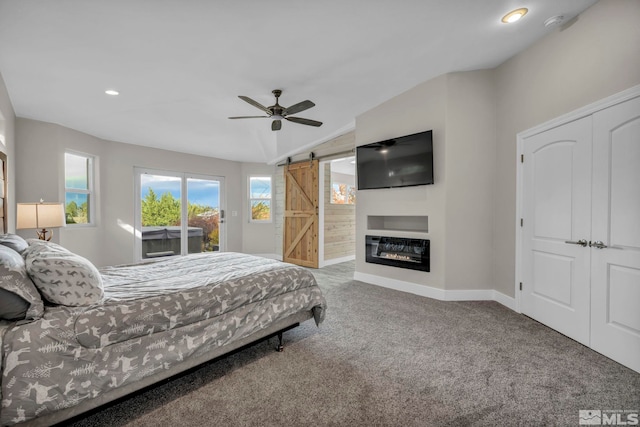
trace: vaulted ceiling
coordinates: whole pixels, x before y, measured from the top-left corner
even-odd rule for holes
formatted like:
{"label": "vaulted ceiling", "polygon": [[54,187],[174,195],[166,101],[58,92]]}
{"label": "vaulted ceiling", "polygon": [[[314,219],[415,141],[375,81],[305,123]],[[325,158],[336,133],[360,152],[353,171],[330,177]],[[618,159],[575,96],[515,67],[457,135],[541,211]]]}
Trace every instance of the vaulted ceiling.
{"label": "vaulted ceiling", "polygon": [[[558,27],[545,27],[544,20],[562,14],[566,22],[593,4],[596,0],[320,0],[237,0],[0,0],[0,69],[17,116],[60,124],[104,139],[238,161],[273,162],[353,129],[356,116],[424,81],[444,73],[495,67]],[[272,89],[284,90],[279,102],[286,107],[309,98],[317,106],[295,115],[324,122],[320,128],[284,121],[280,131],[272,132],[269,119],[228,120],[228,116],[261,115],[261,111],[238,98],[242,94],[266,106],[274,104]],[[504,24],[499,21],[504,14],[518,7],[528,7],[529,13],[516,24]],[[116,89],[121,95],[107,96],[105,89]]]}

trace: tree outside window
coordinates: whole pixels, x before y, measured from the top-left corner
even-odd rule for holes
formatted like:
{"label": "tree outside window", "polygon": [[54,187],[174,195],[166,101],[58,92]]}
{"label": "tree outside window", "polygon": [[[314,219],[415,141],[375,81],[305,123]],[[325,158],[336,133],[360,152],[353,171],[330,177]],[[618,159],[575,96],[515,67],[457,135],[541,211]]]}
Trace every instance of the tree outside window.
{"label": "tree outside window", "polygon": [[95,203],[94,182],[94,157],[70,152],[65,152],[65,212],[66,224],[94,224],[93,211],[93,204]]}
{"label": "tree outside window", "polygon": [[249,189],[250,221],[253,222],[270,222],[272,219],[272,180],[270,176],[251,176],[249,179]]}
{"label": "tree outside window", "polygon": [[355,157],[348,157],[330,161],[328,172],[330,173],[330,204],[336,204],[351,205],[355,204],[356,198],[355,171]]}
{"label": "tree outside window", "polygon": [[356,190],[355,186],[347,184],[333,182],[331,189],[331,204],[355,204],[356,196]]}

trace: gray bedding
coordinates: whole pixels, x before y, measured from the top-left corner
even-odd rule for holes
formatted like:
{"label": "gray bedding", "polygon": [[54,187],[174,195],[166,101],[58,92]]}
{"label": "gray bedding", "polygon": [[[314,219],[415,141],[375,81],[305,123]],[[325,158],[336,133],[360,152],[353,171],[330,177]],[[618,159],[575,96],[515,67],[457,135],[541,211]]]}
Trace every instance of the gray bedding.
{"label": "gray bedding", "polygon": [[43,318],[33,322],[4,328],[2,339],[2,404],[0,424],[10,425],[74,406],[114,389],[131,384],[249,336],[280,320],[303,311],[312,311],[318,325],[324,318],[325,301],[311,273],[303,268],[263,258],[233,253],[215,253],[194,255],[145,264],[108,268],[101,270],[105,287],[105,298],[102,304],[84,307],[47,307]]}

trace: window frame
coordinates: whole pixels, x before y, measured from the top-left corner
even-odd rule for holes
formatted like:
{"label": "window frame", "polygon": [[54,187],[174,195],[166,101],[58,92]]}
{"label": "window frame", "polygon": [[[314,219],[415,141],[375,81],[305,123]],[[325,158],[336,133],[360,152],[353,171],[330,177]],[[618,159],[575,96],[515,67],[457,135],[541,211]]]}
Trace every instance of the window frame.
{"label": "window frame", "polygon": [[[251,174],[248,178],[248,213],[249,223],[263,224],[272,223],[273,221],[273,212],[274,208],[273,201],[273,187],[274,181],[272,175],[256,174]],[[270,189],[269,198],[251,198],[251,182],[253,178],[264,179],[269,179]],[[253,219],[252,210],[252,206],[254,201],[264,201],[268,199],[270,208],[269,213],[269,219]]]}
{"label": "window frame", "polygon": [[[68,149],[65,148],[63,160],[63,197],[65,209],[65,223],[66,227],[74,228],[95,227],[97,224],[96,211],[97,199],[96,184],[95,186],[96,179],[97,157],[90,154]],[[67,168],[66,155],[69,154],[87,159],[87,189],[70,188],[66,186],[66,174]],[[83,194],[87,195],[88,213],[87,211],[88,219],[87,223],[66,223],[66,199],[67,193]]]}
{"label": "window frame", "polygon": [[[142,183],[142,175],[147,174],[179,178],[181,181],[181,221],[182,225],[181,236],[188,236],[188,221],[183,220],[188,217],[188,195],[188,179],[194,179],[218,181],[220,185],[219,190],[219,213],[220,217],[219,228],[219,253],[227,251],[226,210],[226,177],[221,175],[213,175],[192,173],[135,166],[133,167],[134,187],[134,225],[131,232],[134,236],[134,260],[139,261],[149,261],[155,258],[142,258],[142,201],[141,197]],[[188,249],[188,239],[181,238],[181,246],[180,253],[174,255],[162,257],[161,259],[168,259],[182,257],[189,254]]]}
{"label": "window frame", "polygon": [[[356,204],[355,201],[353,203],[349,201],[349,188],[356,190],[356,185],[350,184],[343,182],[338,181],[334,181],[330,178],[330,197],[329,204],[339,206],[341,205],[352,206]],[[344,203],[337,203],[333,201],[333,197],[334,185],[345,185],[346,192],[344,196]]]}

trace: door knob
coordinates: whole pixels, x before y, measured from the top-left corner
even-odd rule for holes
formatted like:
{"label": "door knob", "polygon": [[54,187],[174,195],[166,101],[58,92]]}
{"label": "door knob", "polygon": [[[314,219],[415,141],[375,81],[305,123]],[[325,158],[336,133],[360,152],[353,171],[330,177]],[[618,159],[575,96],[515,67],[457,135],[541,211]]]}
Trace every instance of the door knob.
{"label": "door knob", "polygon": [[589,242],[589,246],[594,247],[598,249],[601,249],[609,247],[606,245],[601,241],[596,241],[594,242]]}
{"label": "door knob", "polygon": [[577,241],[565,241],[565,243],[570,244],[574,244],[579,245],[583,247],[585,247],[589,244],[585,239],[581,239],[576,242]]}

